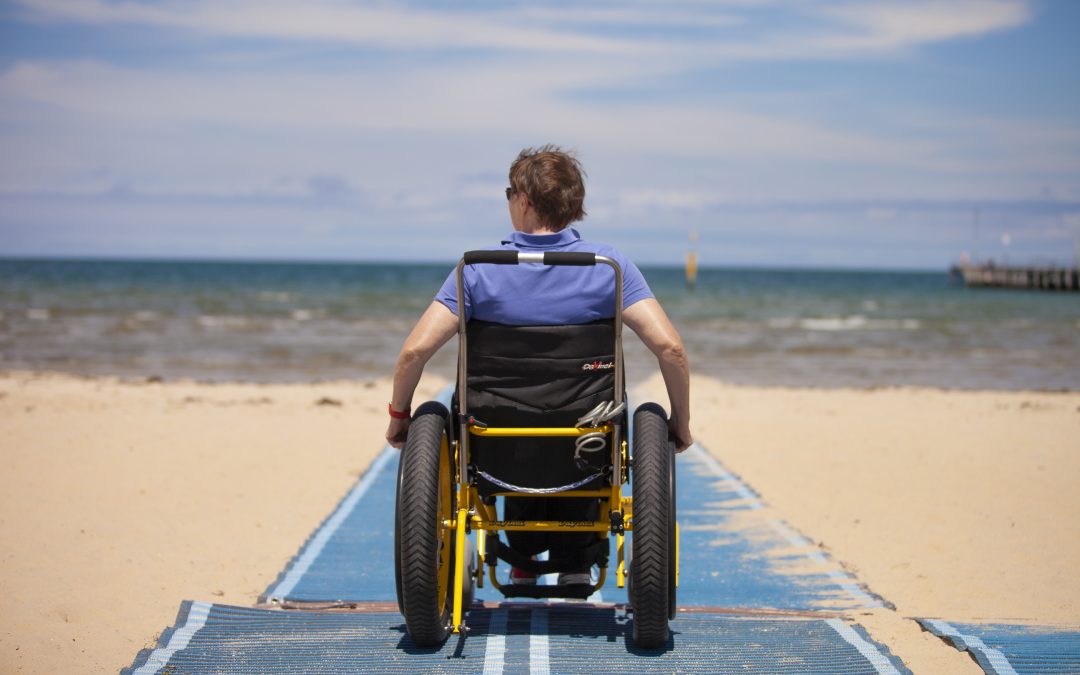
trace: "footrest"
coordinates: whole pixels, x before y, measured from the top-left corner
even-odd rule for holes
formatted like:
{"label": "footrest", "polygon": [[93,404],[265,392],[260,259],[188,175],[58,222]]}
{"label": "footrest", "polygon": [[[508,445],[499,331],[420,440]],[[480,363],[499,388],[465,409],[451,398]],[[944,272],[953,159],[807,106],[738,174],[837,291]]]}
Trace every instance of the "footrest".
{"label": "footrest", "polygon": [[514,584],[501,585],[500,590],[505,597],[510,598],[520,597],[537,599],[548,598],[563,598],[586,599],[595,592],[596,587],[591,584],[576,584],[554,585],[540,584],[536,585]]}

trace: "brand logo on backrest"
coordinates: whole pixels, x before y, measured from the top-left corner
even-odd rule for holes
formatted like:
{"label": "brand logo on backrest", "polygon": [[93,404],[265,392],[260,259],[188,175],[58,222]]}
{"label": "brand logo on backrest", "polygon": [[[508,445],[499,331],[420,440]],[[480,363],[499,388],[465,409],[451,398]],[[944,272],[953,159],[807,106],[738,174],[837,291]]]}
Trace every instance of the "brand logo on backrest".
{"label": "brand logo on backrest", "polygon": [[614,362],[608,362],[594,361],[582,365],[582,371],[590,371],[605,370],[614,368]]}

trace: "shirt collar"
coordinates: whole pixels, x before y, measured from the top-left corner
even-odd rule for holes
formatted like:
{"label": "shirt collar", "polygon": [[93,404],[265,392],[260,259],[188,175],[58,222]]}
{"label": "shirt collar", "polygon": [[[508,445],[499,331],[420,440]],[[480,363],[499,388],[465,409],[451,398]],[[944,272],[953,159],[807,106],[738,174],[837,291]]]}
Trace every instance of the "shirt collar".
{"label": "shirt collar", "polygon": [[549,234],[528,234],[516,231],[512,232],[508,239],[502,241],[501,244],[512,244],[520,248],[552,248],[567,245],[580,240],[580,235],[574,228],[567,227],[557,233]]}

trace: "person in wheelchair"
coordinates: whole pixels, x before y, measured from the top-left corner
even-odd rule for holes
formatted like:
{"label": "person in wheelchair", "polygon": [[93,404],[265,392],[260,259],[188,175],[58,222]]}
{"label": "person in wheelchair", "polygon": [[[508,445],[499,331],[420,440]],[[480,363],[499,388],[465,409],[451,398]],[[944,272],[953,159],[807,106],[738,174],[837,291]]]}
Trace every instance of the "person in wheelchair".
{"label": "person in wheelchair", "polygon": [[[670,401],[669,431],[679,452],[693,443],[689,427],[689,372],[687,356],[680,337],[637,267],[614,247],[586,241],[569,225],[584,218],[584,172],[576,157],[556,146],[523,149],[510,167],[506,195],[513,232],[495,248],[532,252],[591,252],[614,259],[623,271],[623,325],[630,327],[657,358]],[[558,333],[567,326],[565,342],[588,341],[614,319],[615,292],[612,269],[606,266],[474,265],[463,268],[466,319],[470,322],[470,364],[483,360],[472,356],[473,351],[493,357],[488,368],[497,370],[499,359],[513,356],[499,351],[537,348],[547,354],[560,349],[560,337],[513,338],[511,346],[500,327],[542,326],[541,333]],[[427,361],[457,332],[459,307],[455,272],[451,273],[406,339],[396,364],[386,439],[393,447],[402,448],[408,435],[412,398]],[[598,540],[593,532],[517,532],[507,532],[510,547],[525,557],[548,551],[552,559],[579,560],[579,567],[559,573],[559,584],[588,584],[591,560],[587,551]],[[520,400],[495,397],[485,409],[483,398],[469,391],[470,410],[510,411],[516,426],[533,426],[542,415],[566,407],[568,395],[580,407],[582,390],[559,393],[557,372],[552,371],[554,386],[529,381]],[[505,520],[590,520],[596,518],[597,500],[585,498],[506,499]],[[532,443],[519,441],[514,461],[518,462],[517,475],[545,471],[544,442],[552,439],[539,439]],[[535,575],[516,567],[511,570],[512,584],[535,584]],[[576,367],[600,378],[611,364],[598,361]],[[606,395],[593,386],[588,407]],[[497,371],[485,374],[497,381]]]}

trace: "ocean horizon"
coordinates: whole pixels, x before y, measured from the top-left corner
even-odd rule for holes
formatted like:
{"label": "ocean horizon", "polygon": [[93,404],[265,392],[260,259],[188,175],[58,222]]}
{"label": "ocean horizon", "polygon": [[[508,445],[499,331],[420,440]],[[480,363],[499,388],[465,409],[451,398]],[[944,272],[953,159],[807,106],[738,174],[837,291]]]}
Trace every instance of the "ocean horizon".
{"label": "ocean horizon", "polygon": [[[54,255],[22,254],[16,255],[0,255],[0,263],[13,262],[133,263],[216,264],[259,265],[265,264],[276,265],[433,265],[452,266],[457,260],[428,258],[414,259],[310,258],[241,257],[227,256],[214,257],[125,255],[105,256]],[[922,274],[946,271],[950,265],[959,264],[959,260],[943,266],[929,266],[921,267],[903,266],[891,267],[848,265],[787,265],[771,263],[711,264],[698,260],[698,270],[802,271],[815,272],[886,272]],[[684,270],[684,262],[640,262],[634,261],[640,268]]]}
{"label": "ocean horizon", "polygon": [[[0,258],[0,370],[55,371],[86,375],[219,381],[288,382],[370,378],[389,375],[402,341],[455,263],[223,260]],[[681,267],[641,265],[642,272],[685,339],[693,371],[736,384],[809,387],[925,386],[958,389],[1079,390],[1080,382],[1080,299],[1074,294],[967,288],[950,283],[947,271],[753,267],[702,267],[695,288],[688,288]],[[655,371],[655,359],[628,333],[627,368],[637,373]],[[452,342],[434,358],[430,370],[452,376],[456,356]]]}

